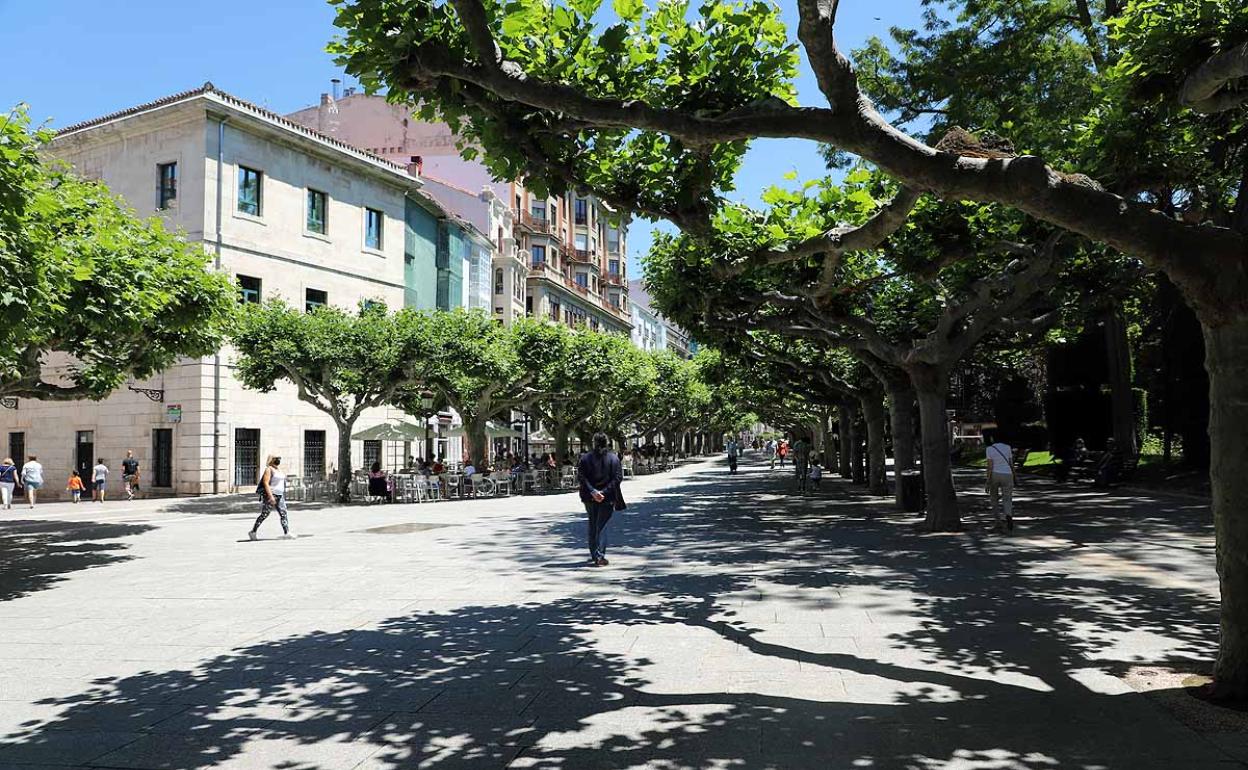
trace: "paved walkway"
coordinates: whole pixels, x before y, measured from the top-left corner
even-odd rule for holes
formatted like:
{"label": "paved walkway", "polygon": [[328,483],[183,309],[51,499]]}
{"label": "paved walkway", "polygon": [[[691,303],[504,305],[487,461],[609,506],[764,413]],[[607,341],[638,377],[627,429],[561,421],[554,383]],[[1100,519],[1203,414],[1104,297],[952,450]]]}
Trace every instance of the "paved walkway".
{"label": "paved walkway", "polygon": [[748,459],[734,478],[717,459],[627,483],[630,510],[613,521],[609,568],[586,567],[580,508],[571,494],[430,505],[292,509],[295,541],[277,541],[278,523],[270,519],[262,542],[245,542],[254,503],[220,499],[13,510],[0,524],[0,767],[373,769],[394,768],[1132,768],[1232,768],[1248,757],[1248,733],[1237,718],[1212,728],[1184,711],[1190,699],[1165,686],[1167,670],[1201,671],[1214,650],[1217,599],[1208,511],[1192,500],[1143,499],[1033,484],[1020,489],[1017,532],[1007,539],[983,531],[983,493],[967,495],[968,533],[920,536],[911,518],[835,479],[806,499],[788,493],[789,480]]}

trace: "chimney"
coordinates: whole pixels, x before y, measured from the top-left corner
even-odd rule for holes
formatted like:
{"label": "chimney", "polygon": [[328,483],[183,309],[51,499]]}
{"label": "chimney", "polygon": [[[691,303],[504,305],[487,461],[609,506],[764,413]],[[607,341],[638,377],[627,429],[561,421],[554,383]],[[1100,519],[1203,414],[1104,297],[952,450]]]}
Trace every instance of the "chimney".
{"label": "chimney", "polygon": [[334,101],[338,101],[340,93],[341,79],[337,78],[332,78],[331,81],[332,90],[332,94]]}
{"label": "chimney", "polygon": [[408,174],[415,177],[421,176],[423,171],[423,157],[419,155],[410,156],[410,161],[406,168]]}
{"label": "chimney", "polygon": [[323,92],[320,96],[320,106],[327,106],[329,102],[330,98],[329,93]]}

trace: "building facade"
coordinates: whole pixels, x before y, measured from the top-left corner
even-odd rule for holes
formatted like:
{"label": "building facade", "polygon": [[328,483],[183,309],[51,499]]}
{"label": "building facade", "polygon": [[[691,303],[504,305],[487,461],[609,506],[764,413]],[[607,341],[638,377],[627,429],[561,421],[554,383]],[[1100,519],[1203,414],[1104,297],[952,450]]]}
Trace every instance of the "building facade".
{"label": "building facade", "polygon": [[571,192],[541,198],[519,182],[494,181],[482,162],[460,158],[457,138],[445,124],[424,122],[412,117],[410,108],[348,89],[342,98],[323,93],[318,104],[290,114],[292,120],[397,163],[415,165],[430,194],[493,239],[492,309],[495,317],[507,324],[522,312],[533,317],[625,334],[631,329],[626,259],[628,219],[592,196],[581,196]]}
{"label": "building facade", "polygon": [[[362,302],[431,307],[490,302],[474,295],[473,276],[489,276],[468,245],[451,254],[456,229],[462,242],[471,245],[473,236],[433,198],[407,168],[345,144],[224,93],[209,85],[60,130],[49,149],[85,176],[102,180],[141,216],[157,216],[211,253],[215,267],[236,277],[242,302],[260,302],[277,296],[296,307],[309,309],[325,304],[357,309]],[[182,361],[148,381],[131,383],[103,401],[56,403],[20,399],[17,409],[0,409],[0,428],[17,454],[37,454],[47,470],[51,492],[72,468],[87,469],[100,457],[113,466],[131,449],[142,464],[146,485],[159,493],[196,494],[252,489],[265,456],[280,455],[288,472],[313,478],[331,472],[338,445],[331,418],[296,398],[294,388],[283,383],[269,395],[247,390],[233,375],[233,354],[227,347],[216,356]],[[363,463],[381,454],[380,445],[356,443],[354,462]],[[365,428],[388,417],[383,409],[363,416],[358,427]]]}
{"label": "building facade", "polygon": [[696,346],[686,331],[670,321],[652,307],[650,297],[639,279],[630,283],[628,297],[632,326],[631,338],[635,346],[646,351],[668,350],[685,359],[689,359],[696,351]]}

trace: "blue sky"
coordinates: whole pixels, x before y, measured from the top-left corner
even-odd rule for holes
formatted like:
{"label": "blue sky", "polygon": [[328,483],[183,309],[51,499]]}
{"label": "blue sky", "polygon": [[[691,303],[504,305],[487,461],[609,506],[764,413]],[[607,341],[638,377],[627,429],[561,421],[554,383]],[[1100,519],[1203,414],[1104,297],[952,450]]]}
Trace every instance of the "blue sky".
{"label": "blue sky", "polygon": [[[317,0],[216,0],[209,2],[62,0],[51,4],[32,0],[0,0],[0,48],[8,60],[22,65],[0,68],[0,109],[26,101],[35,120],[49,119],[54,126],[65,125],[197,86],[208,80],[237,96],[283,113],[314,104],[338,72],[323,47],[334,33],[332,7]],[[768,185],[784,183],[784,173],[795,170],[802,179],[823,174],[823,165],[812,143],[764,139],[753,145],[738,176],[736,197],[753,203]],[[918,26],[920,13],[919,0],[843,0],[838,21],[838,40],[844,49],[856,47],[872,35],[886,36],[889,25]],[[649,247],[652,225],[638,221],[630,232],[630,270],[638,276],[637,260]],[[797,87],[804,104],[823,104],[812,74],[804,65]],[[783,2],[785,21],[796,30],[796,13],[792,1]]]}

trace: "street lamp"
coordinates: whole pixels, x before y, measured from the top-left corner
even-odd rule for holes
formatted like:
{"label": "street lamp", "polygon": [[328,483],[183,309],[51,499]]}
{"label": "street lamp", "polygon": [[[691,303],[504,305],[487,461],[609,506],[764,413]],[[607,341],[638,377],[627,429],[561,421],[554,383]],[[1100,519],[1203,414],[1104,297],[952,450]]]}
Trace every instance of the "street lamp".
{"label": "street lamp", "polygon": [[424,453],[426,462],[431,462],[431,449],[429,435],[429,421],[433,415],[434,393],[427,391],[421,392],[421,405],[425,427],[425,442]]}

